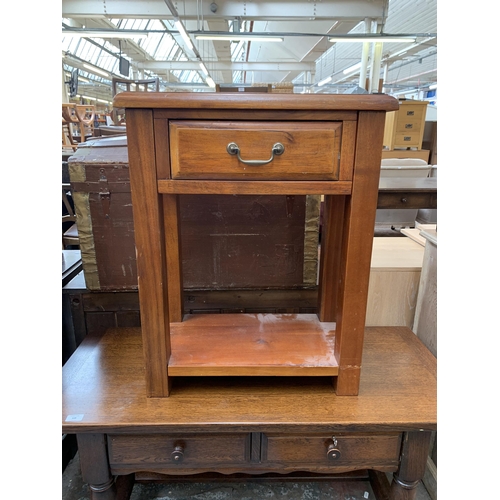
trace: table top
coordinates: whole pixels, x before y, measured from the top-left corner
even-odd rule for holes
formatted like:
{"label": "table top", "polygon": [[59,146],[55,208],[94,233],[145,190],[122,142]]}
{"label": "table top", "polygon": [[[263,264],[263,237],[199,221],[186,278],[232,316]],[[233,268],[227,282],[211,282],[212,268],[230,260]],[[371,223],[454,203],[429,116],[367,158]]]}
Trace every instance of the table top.
{"label": "table top", "polygon": [[343,110],[390,111],[399,109],[398,99],[384,94],[348,95],[319,94],[239,93],[185,93],[141,92],[127,91],[117,94],[114,98],[113,105],[117,107],[129,108],[184,109],[258,109],[273,110],[277,109],[294,110]]}
{"label": "table top", "polygon": [[370,327],[366,329],[359,395],[337,397],[329,377],[174,377],[170,398],[146,398],[141,328],[112,328],[103,336],[88,336],[63,367],[63,389],[62,422],[63,432],[71,433],[90,432],[141,433],[212,431],[216,432],[289,431],[374,431],[435,430],[437,418],[436,387],[436,359],[407,327]]}
{"label": "table top", "polygon": [[415,177],[381,177],[379,183],[379,192],[393,191],[396,192],[402,191],[407,192],[411,191],[422,192],[430,192],[432,193],[437,192],[437,177],[427,177],[423,178]]}

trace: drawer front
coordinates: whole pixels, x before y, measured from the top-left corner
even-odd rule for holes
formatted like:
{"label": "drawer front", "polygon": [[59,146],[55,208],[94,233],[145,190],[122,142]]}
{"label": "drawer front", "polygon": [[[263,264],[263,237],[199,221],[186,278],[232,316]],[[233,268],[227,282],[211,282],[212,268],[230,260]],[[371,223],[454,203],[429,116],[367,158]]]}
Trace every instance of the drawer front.
{"label": "drawer front", "polygon": [[377,205],[377,209],[420,209],[424,208],[429,209],[433,209],[437,208],[437,193],[416,193],[412,192],[406,193],[389,193],[379,192]]}
{"label": "drawer front", "polygon": [[275,466],[291,467],[300,465],[335,466],[357,466],[362,467],[379,466],[392,466],[398,463],[400,450],[401,436],[398,432],[389,434],[342,434],[331,436],[320,434],[298,435],[279,435],[265,434],[263,449],[264,461]]}
{"label": "drawer front", "polygon": [[408,119],[398,121],[396,128],[396,133],[401,133],[405,134],[409,132],[412,133],[420,133],[422,126],[422,121],[420,120]]}
{"label": "drawer front", "polygon": [[424,116],[427,106],[407,105],[400,105],[398,113],[398,122],[421,122]]}
{"label": "drawer front", "polygon": [[108,436],[109,465],[117,467],[129,466],[134,468],[147,466],[150,470],[156,468],[205,468],[215,466],[228,466],[248,463],[250,459],[250,434],[220,434],[144,435],[130,436],[112,435]]}
{"label": "drawer front", "polygon": [[[338,122],[222,122],[200,121],[170,121],[170,132],[171,175],[173,179],[282,180],[338,180],[342,123]],[[273,152],[273,147],[277,144],[282,144],[282,152]]]}
{"label": "drawer front", "polygon": [[420,131],[414,132],[411,131],[409,132],[396,133],[394,143],[397,146],[403,146],[407,147],[416,146],[420,146],[422,135]]}

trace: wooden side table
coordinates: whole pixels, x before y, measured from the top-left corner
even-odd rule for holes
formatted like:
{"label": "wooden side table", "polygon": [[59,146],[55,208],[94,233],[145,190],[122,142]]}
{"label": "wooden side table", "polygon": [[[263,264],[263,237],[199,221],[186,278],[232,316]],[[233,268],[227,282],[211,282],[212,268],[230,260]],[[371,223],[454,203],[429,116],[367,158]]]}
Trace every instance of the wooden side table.
{"label": "wooden side table", "polygon": [[[131,191],[133,208],[141,316],[146,368],[147,394],[151,397],[169,397],[173,378],[188,376],[331,376],[337,395],[354,395],[358,393],[373,235],[377,202],[385,112],[398,109],[398,100],[386,95],[349,96],[345,95],[153,93],[122,92],[115,97],[114,106],[126,109]],[[318,314],[290,315],[257,314],[223,315],[202,314],[183,316],[182,249],[179,226],[179,196],[186,195],[325,195],[319,282]]]}
{"label": "wooden side table", "polygon": [[[337,396],[327,377],[287,377],[271,378],[230,378],[226,377],[180,378],[174,386],[171,398],[147,398],[141,332],[138,328],[111,329],[103,336],[87,336],[63,368],[63,395],[62,424],[63,432],[77,434],[83,479],[89,484],[91,500],[128,499],[135,476],[167,480],[170,475],[186,475],[204,472],[260,474],[273,472],[283,474],[296,471],[333,474],[369,469],[373,489],[379,499],[410,500],[415,498],[417,484],[424,474],[431,432],[436,429],[436,360],[414,334],[406,327],[371,327],[366,329],[363,358],[363,372],[358,396]],[[393,483],[389,485],[383,472],[393,472]]]}

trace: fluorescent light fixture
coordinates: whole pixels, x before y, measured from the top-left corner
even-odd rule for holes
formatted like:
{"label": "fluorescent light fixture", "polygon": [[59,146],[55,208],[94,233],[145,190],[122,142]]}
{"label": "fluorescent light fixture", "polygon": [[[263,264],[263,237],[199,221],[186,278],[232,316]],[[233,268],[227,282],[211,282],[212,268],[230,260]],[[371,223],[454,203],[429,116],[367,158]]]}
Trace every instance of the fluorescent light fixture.
{"label": "fluorescent light fixture", "polygon": [[320,86],[322,86],[326,84],[327,83],[328,83],[332,80],[332,76],[329,76],[319,82],[318,83],[317,85]]}
{"label": "fluorescent light fixture", "polygon": [[195,35],[195,38],[199,40],[219,40],[242,41],[269,42],[283,42],[284,38],[281,37],[269,36],[270,37],[246,35],[237,33],[228,33],[230,34],[218,35]]}
{"label": "fluorescent light fixture", "polygon": [[339,36],[331,37],[329,39],[330,42],[381,42],[388,43],[386,42],[401,43],[415,43],[417,37],[413,36],[408,36],[372,35],[367,36],[365,35],[347,35],[343,36]]}
{"label": "fluorescent light fixture", "polygon": [[62,31],[62,36],[67,36],[83,38],[112,38],[116,39],[135,38],[146,38],[149,34],[145,32],[137,33],[129,31],[115,30],[105,30],[107,31],[99,30],[82,30],[66,29]]}
{"label": "fluorescent light fixture", "polygon": [[86,63],[84,63],[83,66],[93,72],[108,78],[110,77],[109,73],[94,66]]}
{"label": "fluorescent light fixture", "polygon": [[429,90],[432,90],[437,89],[437,85],[438,87],[437,83],[435,84],[433,84],[428,87]]}
{"label": "fluorescent light fixture", "polygon": [[352,73],[361,68],[361,62],[359,62],[343,70],[343,74],[346,75]]}
{"label": "fluorescent light fixture", "polygon": [[195,50],[191,39],[189,35],[186,31],[183,25],[180,21],[181,20],[175,20],[174,22],[175,26],[188,46],[191,50]]}
{"label": "fluorescent light fixture", "polygon": [[215,84],[214,80],[209,76],[206,77],[206,82],[210,87],[215,88],[216,85]]}
{"label": "fluorescent light fixture", "polygon": [[201,69],[206,76],[210,75],[209,74],[207,69],[203,62],[200,62],[199,64]]}

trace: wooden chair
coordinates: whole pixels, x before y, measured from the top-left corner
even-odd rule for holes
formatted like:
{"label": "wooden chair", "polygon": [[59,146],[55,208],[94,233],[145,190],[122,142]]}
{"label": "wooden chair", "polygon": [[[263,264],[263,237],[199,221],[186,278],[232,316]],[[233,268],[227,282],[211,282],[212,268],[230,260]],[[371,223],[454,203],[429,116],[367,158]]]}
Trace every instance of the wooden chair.
{"label": "wooden chair", "polygon": [[62,103],[62,141],[63,148],[70,148],[76,151],[78,143],[73,136],[73,126],[78,127],[80,138],[80,142],[85,142],[87,136],[92,137],[94,133],[95,105],[81,105],[73,103]]}
{"label": "wooden chair", "polygon": [[[68,194],[71,194],[71,187],[69,183],[62,183],[62,190],[63,213],[62,218],[62,247],[64,250],[68,246],[79,246],[79,238],[77,224],[77,219],[73,207],[68,198]],[[71,225],[67,224],[71,222]]]}
{"label": "wooden chair", "polygon": [[[135,80],[116,78],[112,78],[112,92],[113,98],[118,92],[126,91],[149,92],[147,91],[159,92],[160,87],[159,82],[159,78],[145,79]],[[119,117],[123,117],[125,112],[123,108],[113,108],[112,115],[113,121],[115,125],[120,125],[124,119]]]}
{"label": "wooden chair", "polygon": [[78,144],[76,140],[74,139],[72,126],[77,126],[79,122],[76,111],[76,104],[70,103],[62,103],[62,146],[64,150],[70,148],[75,152]]}

